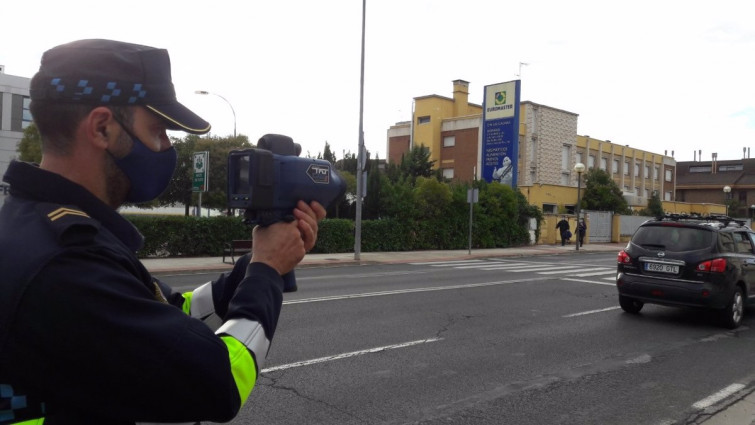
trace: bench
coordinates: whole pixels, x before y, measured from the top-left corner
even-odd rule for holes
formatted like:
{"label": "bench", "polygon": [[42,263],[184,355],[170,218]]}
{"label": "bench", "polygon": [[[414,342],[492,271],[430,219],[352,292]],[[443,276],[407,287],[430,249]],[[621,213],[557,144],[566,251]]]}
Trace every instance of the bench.
{"label": "bench", "polygon": [[252,250],[252,240],[232,240],[231,242],[227,243],[224,248],[223,258],[223,262],[226,263],[226,256],[230,256],[231,264],[235,264],[235,256],[241,256]]}

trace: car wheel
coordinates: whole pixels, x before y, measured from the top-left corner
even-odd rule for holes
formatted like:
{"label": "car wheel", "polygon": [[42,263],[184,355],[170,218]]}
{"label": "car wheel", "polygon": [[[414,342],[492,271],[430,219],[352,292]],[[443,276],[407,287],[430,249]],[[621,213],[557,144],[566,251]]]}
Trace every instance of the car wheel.
{"label": "car wheel", "polygon": [[640,312],[644,305],[644,303],[635,299],[621,295],[619,295],[619,303],[622,309],[627,313],[636,314]]}
{"label": "car wheel", "polygon": [[730,300],[725,309],[719,311],[720,318],[723,326],[729,329],[736,329],[741,323],[744,312],[744,299],[742,289],[738,286],[736,286],[733,294],[730,299]]}

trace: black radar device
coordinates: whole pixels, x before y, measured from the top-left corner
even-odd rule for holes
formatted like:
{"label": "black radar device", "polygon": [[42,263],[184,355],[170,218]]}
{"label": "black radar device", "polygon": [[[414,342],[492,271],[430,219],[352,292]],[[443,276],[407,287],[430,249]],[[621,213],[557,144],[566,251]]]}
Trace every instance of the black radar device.
{"label": "black radar device", "polygon": [[327,209],[345,193],[346,183],[327,160],[298,157],[302,147],[294,142],[291,137],[274,134],[268,134],[259,139],[256,148],[231,151],[228,158],[228,208],[245,210],[245,222],[249,224],[270,225],[276,222],[293,220],[293,210],[300,199],[306,202],[317,201]]}

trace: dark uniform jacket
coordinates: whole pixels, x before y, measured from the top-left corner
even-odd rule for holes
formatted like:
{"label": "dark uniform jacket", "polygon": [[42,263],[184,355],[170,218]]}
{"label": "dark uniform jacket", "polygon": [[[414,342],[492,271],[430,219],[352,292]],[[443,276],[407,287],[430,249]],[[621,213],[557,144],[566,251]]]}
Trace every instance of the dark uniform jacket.
{"label": "dark uniform jacket", "polygon": [[[129,222],[82,187],[58,175],[26,163],[12,162],[4,178],[10,185],[10,194],[0,212],[0,424],[11,415],[33,417],[45,416],[45,425],[66,424],[157,422],[228,421],[238,412],[241,403],[225,344],[208,326],[182,312],[184,297],[152,277],[135,256],[143,238]],[[213,296],[223,293],[223,283],[235,288],[243,278],[244,285],[254,285],[260,307],[250,308],[271,340],[281,306],[280,277],[272,268],[261,264],[242,264],[213,284]],[[229,307],[216,305],[217,311]]]}

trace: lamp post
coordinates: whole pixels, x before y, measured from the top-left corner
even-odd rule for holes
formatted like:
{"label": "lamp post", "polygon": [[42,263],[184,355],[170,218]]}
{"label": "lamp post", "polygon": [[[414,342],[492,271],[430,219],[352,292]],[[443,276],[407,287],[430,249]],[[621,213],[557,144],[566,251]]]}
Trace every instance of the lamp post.
{"label": "lamp post", "polygon": [[575,247],[578,252],[579,248],[580,240],[579,227],[580,214],[581,194],[581,175],[585,170],[585,166],[582,162],[577,162],[574,167],[574,171],[576,171],[578,175],[578,190],[577,194],[576,215],[577,219],[576,228],[576,240]]}
{"label": "lamp post", "polygon": [[231,103],[224,97],[218,94],[202,90],[197,90],[196,89],[195,94],[204,95],[209,95],[211,94],[219,97],[225,101],[228,104],[232,111],[234,120],[234,128],[233,132],[234,140],[236,137],[236,116],[235,111]]}
{"label": "lamp post", "polygon": [[725,201],[726,215],[728,218],[729,199],[729,195],[731,191],[731,187],[727,185],[723,187],[723,191],[725,195]]}

